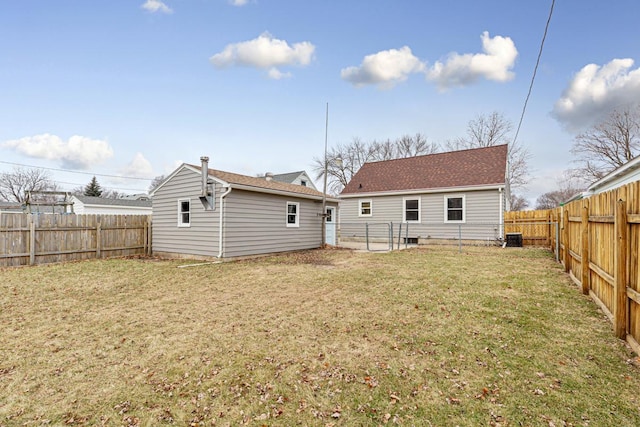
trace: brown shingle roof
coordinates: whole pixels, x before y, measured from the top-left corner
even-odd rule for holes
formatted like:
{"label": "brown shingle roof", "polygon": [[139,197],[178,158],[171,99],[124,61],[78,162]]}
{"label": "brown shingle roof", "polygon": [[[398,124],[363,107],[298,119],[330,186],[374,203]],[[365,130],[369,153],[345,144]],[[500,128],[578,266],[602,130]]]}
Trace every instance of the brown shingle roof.
{"label": "brown shingle roof", "polygon": [[407,190],[425,190],[442,188],[480,186],[485,185],[501,185],[505,183],[507,155],[508,146],[503,144],[498,146],[488,147],[440,153],[393,160],[365,163],[342,191],[341,195],[402,191]]}
{"label": "brown shingle roof", "polygon": [[[261,189],[294,193],[322,198],[323,193],[312,188],[294,184],[285,183],[273,180],[268,181],[263,177],[254,177],[228,172],[212,169],[208,170],[209,175],[233,185],[234,184]],[[201,166],[191,165],[190,166],[201,172]]]}

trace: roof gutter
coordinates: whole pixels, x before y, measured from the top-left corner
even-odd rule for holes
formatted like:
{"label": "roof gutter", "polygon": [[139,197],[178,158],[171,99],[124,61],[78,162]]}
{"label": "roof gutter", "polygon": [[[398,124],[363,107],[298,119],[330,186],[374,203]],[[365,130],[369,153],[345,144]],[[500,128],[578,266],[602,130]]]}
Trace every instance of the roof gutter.
{"label": "roof gutter", "polygon": [[[278,195],[290,197],[295,197],[315,200],[322,201],[322,194],[314,195],[289,191],[271,189],[239,184],[230,184],[234,189]],[[340,199],[327,197],[326,200],[334,203],[338,203]]]}
{"label": "roof gutter", "polygon": [[224,216],[224,199],[232,190],[231,186],[228,186],[226,191],[220,195],[219,210],[219,237],[218,258],[222,258],[224,254],[223,245],[223,232],[224,220],[223,222]]}
{"label": "roof gutter", "polygon": [[423,189],[415,189],[400,191],[388,190],[390,191],[342,194],[338,197],[341,199],[369,197],[374,196],[397,195],[405,195],[431,193],[444,193],[453,192],[470,191],[493,190],[500,190],[505,189],[505,184],[491,184],[487,185],[483,185],[462,187],[447,187]]}

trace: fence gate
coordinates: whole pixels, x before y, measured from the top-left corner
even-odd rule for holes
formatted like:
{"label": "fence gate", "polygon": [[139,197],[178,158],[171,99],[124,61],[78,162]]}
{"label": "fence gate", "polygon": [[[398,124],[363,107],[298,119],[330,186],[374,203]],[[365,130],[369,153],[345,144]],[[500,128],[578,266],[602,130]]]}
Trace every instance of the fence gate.
{"label": "fence gate", "polygon": [[393,230],[392,223],[365,223],[365,235],[367,250],[370,251],[389,251],[393,250]]}

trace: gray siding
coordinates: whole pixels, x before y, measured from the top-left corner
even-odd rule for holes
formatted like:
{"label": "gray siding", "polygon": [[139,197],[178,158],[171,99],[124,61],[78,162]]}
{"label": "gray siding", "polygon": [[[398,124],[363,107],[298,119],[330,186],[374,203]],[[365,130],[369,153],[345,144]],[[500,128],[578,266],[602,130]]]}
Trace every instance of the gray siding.
{"label": "gray siding", "polygon": [[[390,223],[401,223],[403,219],[403,199],[408,198],[420,198],[420,223],[409,223],[409,237],[432,238],[458,238],[458,233],[462,230],[465,239],[491,239],[497,237],[500,231],[500,203],[501,193],[496,190],[473,191],[442,193],[432,193],[416,195],[398,195],[351,198],[340,200],[340,236],[344,238],[364,236],[365,223],[373,224]],[[445,196],[451,196],[455,197],[464,196],[465,200],[465,221],[459,228],[458,223],[445,223]],[[359,200],[372,200],[372,216],[366,217],[358,217]],[[384,227],[373,225],[376,233],[383,233]]]}
{"label": "gray siding", "polygon": [[[208,257],[218,255],[219,206],[219,196],[223,190],[220,186],[216,185],[215,196],[215,211],[205,211],[198,197],[200,193],[201,183],[201,175],[187,169],[182,169],[159,189],[154,195],[152,209],[153,213],[152,246],[154,252],[160,252]],[[191,227],[178,227],[178,199],[190,198],[191,202]]]}
{"label": "gray siding", "polygon": [[[237,190],[233,190],[225,199],[224,212],[224,257],[235,257],[277,252],[318,248],[321,244],[321,202],[313,200]],[[287,202],[294,202],[299,203],[299,227],[286,227],[286,212]]]}

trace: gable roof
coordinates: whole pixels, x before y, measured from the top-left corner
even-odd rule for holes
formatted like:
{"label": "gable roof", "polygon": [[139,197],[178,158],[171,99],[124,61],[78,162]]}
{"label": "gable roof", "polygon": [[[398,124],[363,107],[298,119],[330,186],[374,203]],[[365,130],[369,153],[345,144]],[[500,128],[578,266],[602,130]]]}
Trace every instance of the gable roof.
{"label": "gable roof", "polygon": [[396,192],[400,191],[444,189],[460,187],[495,186],[505,185],[508,145],[503,145],[448,152],[391,160],[365,163],[341,192],[341,196],[345,196],[372,193]]}
{"label": "gable roof", "polygon": [[297,179],[300,175],[304,174],[306,175],[307,174],[303,171],[299,171],[295,172],[280,174],[275,174],[273,175],[273,179],[280,182],[291,183]]}
{"label": "gable roof", "polygon": [[[263,177],[254,177],[228,172],[212,169],[208,169],[208,174],[212,177],[224,182],[230,184],[232,188],[245,189],[243,190],[273,193],[293,193],[303,197],[317,199],[322,199],[323,193],[310,187],[276,181],[277,180],[267,180]],[[201,165],[184,165],[201,174]],[[337,201],[333,198],[327,196],[327,200]]]}

